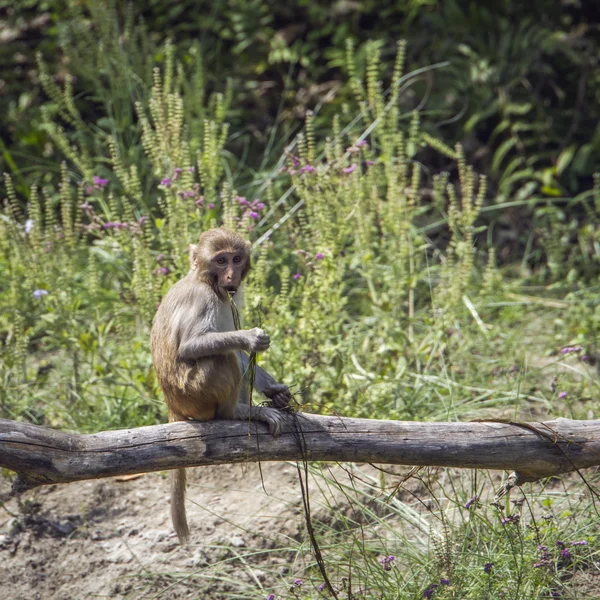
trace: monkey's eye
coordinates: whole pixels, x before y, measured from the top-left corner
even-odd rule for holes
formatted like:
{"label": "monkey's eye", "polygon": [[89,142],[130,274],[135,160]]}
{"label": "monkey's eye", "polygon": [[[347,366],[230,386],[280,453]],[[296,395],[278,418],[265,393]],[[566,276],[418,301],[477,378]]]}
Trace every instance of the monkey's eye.
{"label": "monkey's eye", "polygon": [[224,265],[227,263],[227,259],[224,257],[219,257],[216,259],[216,263],[220,265]]}
{"label": "monkey's eye", "polygon": [[238,255],[236,255],[235,257],[234,255],[233,261],[234,263],[239,264],[241,261],[242,263],[242,257]]}

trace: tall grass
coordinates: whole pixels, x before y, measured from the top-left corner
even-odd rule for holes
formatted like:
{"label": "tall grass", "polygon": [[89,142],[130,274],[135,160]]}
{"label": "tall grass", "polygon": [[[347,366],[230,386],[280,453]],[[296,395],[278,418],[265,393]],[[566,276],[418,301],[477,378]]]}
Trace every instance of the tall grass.
{"label": "tall grass", "polygon": [[[590,214],[589,228],[576,249],[569,248],[569,278],[556,266],[567,253],[555,244],[568,231],[554,215],[550,234],[536,238],[535,244],[547,243],[545,273],[548,287],[527,288],[540,274],[496,266],[503,247],[496,247],[481,209],[493,202],[484,177],[466,164],[461,146],[451,148],[423,131],[424,113],[401,113],[399,99],[405,84],[418,74],[403,73],[405,45],[400,44],[393,73],[381,73],[377,43],[368,48],[365,72],[360,73],[349,45],[347,65],[355,100],[337,115],[328,131],[316,131],[311,116],[284,156],[268,157],[274,166],[259,198],[249,194],[258,185],[240,187],[226,153],[232,97],[218,94],[206,99],[200,78],[192,86],[168,41],[162,66],[152,70],[152,83],[131,100],[140,141],[134,153],[122,135],[95,132],[79,119],[68,77],[62,88],[44,70],[42,80],[49,96],[45,128],[62,157],[59,181],[30,189],[25,203],[5,176],[5,204],[0,219],[0,340],[2,344],[0,416],[81,431],[145,425],[166,419],[148,348],[149,325],[161,296],[187,269],[187,248],[205,228],[224,223],[254,240],[254,270],[246,286],[245,325],[260,323],[272,336],[272,348],[258,360],[296,392],[306,411],[378,418],[436,420],[500,416],[536,418],[560,414],[588,418],[596,416],[599,381],[595,367],[600,320],[597,278],[586,279],[600,243],[600,188],[583,197]],[[595,547],[569,543],[596,540],[589,494],[573,480],[567,493],[531,486],[520,508],[489,506],[490,489],[498,483],[488,475],[457,476],[455,471],[424,471],[407,493],[395,488],[396,476],[365,474],[356,467],[362,485],[341,484],[325,470],[314,470],[314,484],[342,499],[328,505],[320,530],[327,566],[342,598],[544,598],[571,591],[566,580],[592,568]],[[288,597],[319,597],[319,581],[304,539],[280,551],[297,555],[302,584],[292,585]],[[421,160],[434,155],[445,160],[449,170],[433,174]],[[239,597],[259,597],[265,590],[247,589]],[[135,80],[135,65],[122,65]]]}

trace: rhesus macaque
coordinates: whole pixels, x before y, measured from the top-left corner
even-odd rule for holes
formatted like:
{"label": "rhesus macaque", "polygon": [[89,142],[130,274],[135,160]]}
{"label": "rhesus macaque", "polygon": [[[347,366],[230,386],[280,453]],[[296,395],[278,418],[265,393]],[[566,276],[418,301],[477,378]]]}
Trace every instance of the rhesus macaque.
{"label": "rhesus macaque", "polygon": [[[223,228],[216,228],[203,233],[197,245],[191,246],[190,255],[191,268],[188,273],[170,289],[162,301],[155,316],[151,333],[151,346],[153,361],[168,409],[169,421],[225,419],[252,419],[267,422],[272,435],[280,435],[284,418],[283,413],[275,408],[249,406],[246,386],[242,383],[250,360],[246,352],[262,352],[270,346],[269,336],[261,329],[235,330],[230,298],[240,300],[241,293],[240,286],[250,267],[249,243],[236,232]],[[171,512],[173,525],[182,544],[190,538],[185,509],[186,469],[172,471]],[[272,406],[282,408],[290,403],[291,395],[287,386],[278,383],[265,371],[257,366],[255,370],[255,388],[272,400]]]}

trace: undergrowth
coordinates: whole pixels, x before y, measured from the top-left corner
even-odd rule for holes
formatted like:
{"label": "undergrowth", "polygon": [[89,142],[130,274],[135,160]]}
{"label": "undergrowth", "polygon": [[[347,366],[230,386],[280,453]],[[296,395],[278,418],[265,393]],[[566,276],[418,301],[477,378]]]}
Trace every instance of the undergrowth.
{"label": "undergrowth", "polygon": [[[166,43],[164,68],[153,69],[152,84],[140,89],[130,108],[137,114],[131,126],[140,136],[135,152],[117,131],[95,135],[80,118],[68,77],[62,87],[40,66],[48,96],[44,127],[63,156],[58,183],[32,187],[25,202],[6,175],[6,201],[0,220],[0,417],[86,432],[151,424],[167,420],[148,349],[149,325],[162,295],[188,268],[187,248],[205,228],[225,223],[253,240],[254,269],[246,287],[245,322],[250,328],[259,322],[272,337],[272,347],[259,361],[292,389],[305,412],[407,420],[448,420],[496,417],[539,420],[550,416],[597,417],[600,314],[597,268],[600,255],[600,183],[572,202],[590,215],[584,228],[576,228],[563,216],[568,208],[547,205],[547,228],[533,233],[531,244],[545,261],[497,266],[503,250],[481,212],[494,203],[484,177],[467,165],[460,145],[452,148],[423,132],[421,112],[401,113],[398,98],[414,74],[404,72],[404,44],[400,43],[393,73],[381,73],[378,44],[368,46],[365,70],[359,73],[351,44],[347,53],[347,73],[355,98],[332,120],[330,132],[315,132],[312,114],[284,155],[271,157],[272,172],[242,186],[226,153],[232,96],[197,94],[202,87],[201,64],[180,65],[170,42]],[[596,565],[594,509],[589,491],[571,480],[569,493],[538,486],[519,508],[491,506],[482,490],[492,487],[488,476],[462,478],[441,470],[418,475],[411,498],[387,491],[387,476],[364,475],[360,490],[337,484],[325,471],[316,473],[318,485],[341,493],[345,502],[327,507],[332,522],[319,524],[322,552],[341,598],[544,598],[571,594],[568,581]],[[324,596],[304,539],[281,551],[298,556],[298,584],[291,583],[283,597],[310,598]],[[432,174],[421,160],[425,151],[444,159],[448,170]],[[238,597],[267,597],[265,590],[245,590]],[[196,73],[196,85],[189,85],[189,69]]]}

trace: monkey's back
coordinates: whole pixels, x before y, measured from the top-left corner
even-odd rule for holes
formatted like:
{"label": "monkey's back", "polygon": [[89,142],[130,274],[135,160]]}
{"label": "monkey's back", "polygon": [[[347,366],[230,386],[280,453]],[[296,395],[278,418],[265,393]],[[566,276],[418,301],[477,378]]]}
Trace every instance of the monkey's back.
{"label": "monkey's back", "polygon": [[151,348],[153,360],[159,383],[164,393],[171,420],[184,418],[198,420],[209,420],[220,414],[224,416],[231,414],[237,402],[242,377],[237,355],[231,352],[206,356],[195,360],[186,360],[179,357],[178,349],[182,339],[200,323],[204,332],[220,331],[229,320],[223,316],[227,308],[209,286],[193,283],[187,277],[174,284],[161,303],[155,316],[151,333]]}

